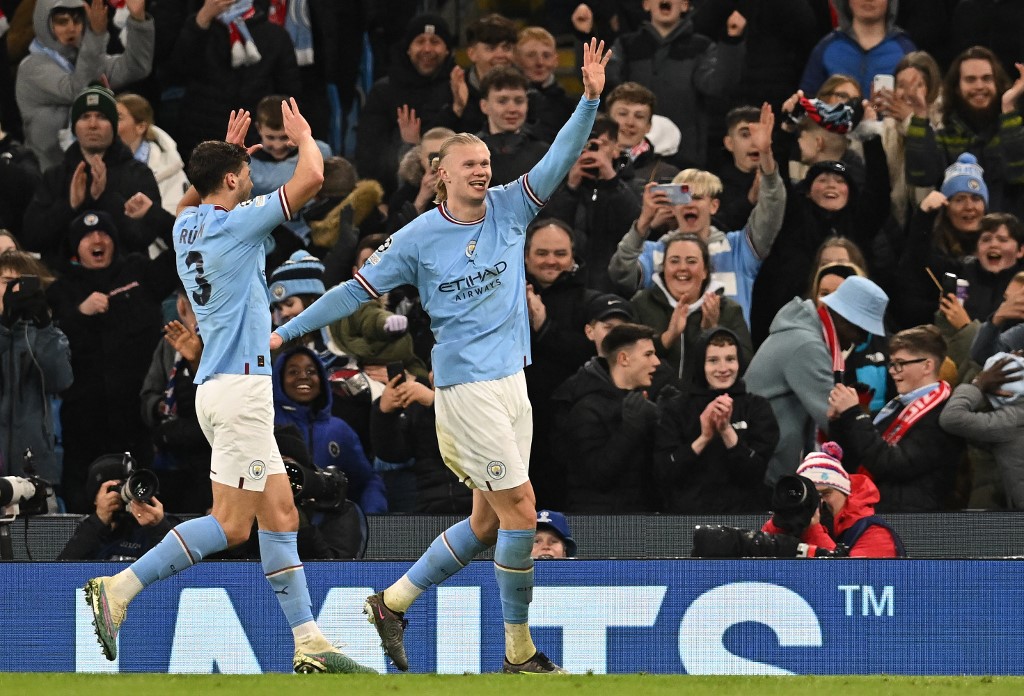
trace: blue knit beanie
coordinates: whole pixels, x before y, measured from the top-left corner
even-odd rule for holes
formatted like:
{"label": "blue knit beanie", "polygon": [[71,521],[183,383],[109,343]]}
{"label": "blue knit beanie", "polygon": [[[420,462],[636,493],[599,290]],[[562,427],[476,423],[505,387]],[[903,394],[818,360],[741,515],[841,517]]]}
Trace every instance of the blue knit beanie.
{"label": "blue knit beanie", "polygon": [[293,253],[290,258],[272,272],[270,291],[273,304],[297,295],[323,295],[326,291],[323,282],[324,266],[319,260],[304,250],[300,250]]}
{"label": "blue knit beanie", "polygon": [[941,193],[948,199],[952,198],[955,194],[963,192],[982,196],[987,210],[989,202],[989,195],[988,188],[983,177],[984,169],[978,165],[976,156],[969,153],[963,153],[958,158],[956,162],[945,170],[945,176],[941,188]]}

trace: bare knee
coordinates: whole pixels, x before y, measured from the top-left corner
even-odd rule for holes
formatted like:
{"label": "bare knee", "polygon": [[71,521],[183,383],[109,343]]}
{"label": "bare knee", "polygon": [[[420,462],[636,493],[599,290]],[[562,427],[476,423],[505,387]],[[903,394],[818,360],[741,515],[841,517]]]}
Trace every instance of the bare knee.
{"label": "bare knee", "polygon": [[229,547],[233,547],[244,543],[250,538],[252,527],[252,519],[247,522],[241,519],[227,520],[218,518],[225,535]]}

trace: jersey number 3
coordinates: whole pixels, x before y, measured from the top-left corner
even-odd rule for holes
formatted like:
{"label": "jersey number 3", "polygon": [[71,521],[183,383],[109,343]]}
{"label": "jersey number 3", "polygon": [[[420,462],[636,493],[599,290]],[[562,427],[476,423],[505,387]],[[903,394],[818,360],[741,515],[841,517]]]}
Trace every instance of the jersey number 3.
{"label": "jersey number 3", "polygon": [[209,300],[211,295],[212,289],[211,285],[204,275],[204,261],[201,253],[196,251],[190,251],[186,257],[186,267],[196,266],[196,274],[195,279],[199,287],[199,291],[193,291],[192,296],[193,300],[200,306],[205,306]]}

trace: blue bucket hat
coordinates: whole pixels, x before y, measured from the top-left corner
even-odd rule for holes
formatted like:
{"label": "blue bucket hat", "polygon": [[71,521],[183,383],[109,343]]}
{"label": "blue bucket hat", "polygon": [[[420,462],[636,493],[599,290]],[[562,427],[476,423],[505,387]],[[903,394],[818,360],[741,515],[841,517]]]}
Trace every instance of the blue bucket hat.
{"label": "blue bucket hat", "polygon": [[875,336],[885,336],[884,316],[889,298],[881,288],[869,279],[858,276],[853,276],[846,279],[835,292],[824,297],[821,301],[846,320]]}

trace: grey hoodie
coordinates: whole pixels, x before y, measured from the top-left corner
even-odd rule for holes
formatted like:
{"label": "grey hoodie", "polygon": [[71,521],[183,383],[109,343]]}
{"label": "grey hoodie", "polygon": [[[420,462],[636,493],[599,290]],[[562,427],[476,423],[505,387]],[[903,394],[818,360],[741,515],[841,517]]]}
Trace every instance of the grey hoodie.
{"label": "grey hoodie", "polygon": [[67,128],[70,108],[76,96],[92,82],[105,75],[113,90],[148,76],[151,70],[154,50],[155,30],[152,17],[139,22],[129,17],[127,24],[127,47],[124,53],[116,56],[104,53],[109,34],[96,34],[89,28],[88,19],[79,48],[61,45],[52,34],[49,17],[56,7],[76,7],[76,0],[38,0],[34,9],[33,24],[36,39],[43,47],[57,52],[72,66],[70,70],[45,52],[32,49],[19,65],[16,84],[16,97],[24,122],[25,144],[38,156],[43,171],[61,161],[62,153],[59,143],[59,131]]}
{"label": "grey hoodie", "polygon": [[779,425],[780,439],[766,472],[766,484],[773,485],[781,475],[794,473],[804,453],[812,449],[816,426],[826,430],[828,426],[827,414],[828,396],[834,385],[832,361],[825,343],[821,321],[813,302],[795,297],[779,311],[771,324],[768,337],[756,352],[744,377],[748,391],[768,399]]}

